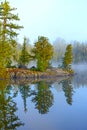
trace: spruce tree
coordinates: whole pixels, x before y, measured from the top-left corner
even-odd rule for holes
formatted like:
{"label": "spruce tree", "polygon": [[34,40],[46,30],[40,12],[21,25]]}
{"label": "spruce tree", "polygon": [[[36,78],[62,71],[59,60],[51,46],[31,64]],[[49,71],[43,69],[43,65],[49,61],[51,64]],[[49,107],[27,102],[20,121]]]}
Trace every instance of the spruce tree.
{"label": "spruce tree", "polygon": [[66,47],[66,51],[63,59],[62,68],[64,68],[64,69],[69,71],[70,69],[71,71],[71,66],[73,59],[72,49],[72,45],[70,44]]}
{"label": "spruce tree", "polygon": [[1,2],[0,7],[0,66],[2,66],[6,67],[6,65],[13,56],[15,50],[16,44],[16,39],[15,39],[18,35],[17,30],[22,29],[20,28],[24,28],[23,27],[16,24],[18,22],[15,22],[20,20],[18,16],[18,15],[11,13],[17,9],[15,8],[11,8],[9,2],[6,1],[6,0],[3,2]]}
{"label": "spruce tree", "polygon": [[24,41],[21,53],[19,59],[19,65],[24,66],[25,66],[29,63],[30,59],[30,54],[28,53],[26,45],[27,45],[27,40],[28,39],[24,38]]}
{"label": "spruce tree", "polygon": [[40,36],[39,38],[38,36],[38,41],[35,43],[33,51],[35,55],[35,57],[37,60],[37,66],[38,70],[43,71],[45,71],[49,64],[49,62],[51,59],[53,55],[53,46],[51,45],[46,37]]}
{"label": "spruce tree", "polygon": [[13,45],[14,45],[15,41],[15,39],[17,36],[18,35],[17,30],[21,29],[22,27],[23,29],[23,26],[19,26],[19,25],[15,23],[17,22],[13,23],[13,21],[19,21],[20,20],[18,16],[18,14],[13,14],[12,12],[16,10],[16,8],[11,8],[9,2],[6,1],[6,0],[3,2],[1,2],[0,7],[1,11],[0,9],[0,27],[1,31],[0,34],[0,38],[3,42],[8,41]]}

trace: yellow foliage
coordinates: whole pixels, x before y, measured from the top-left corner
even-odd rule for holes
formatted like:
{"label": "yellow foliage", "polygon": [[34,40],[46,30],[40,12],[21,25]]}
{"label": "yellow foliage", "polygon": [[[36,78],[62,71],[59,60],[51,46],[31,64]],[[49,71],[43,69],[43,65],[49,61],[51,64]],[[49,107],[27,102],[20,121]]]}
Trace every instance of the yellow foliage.
{"label": "yellow foliage", "polygon": [[9,79],[9,75],[6,70],[6,68],[2,67],[0,67],[0,79]]}
{"label": "yellow foliage", "polygon": [[5,90],[8,83],[7,80],[0,80],[0,91],[3,90]]}

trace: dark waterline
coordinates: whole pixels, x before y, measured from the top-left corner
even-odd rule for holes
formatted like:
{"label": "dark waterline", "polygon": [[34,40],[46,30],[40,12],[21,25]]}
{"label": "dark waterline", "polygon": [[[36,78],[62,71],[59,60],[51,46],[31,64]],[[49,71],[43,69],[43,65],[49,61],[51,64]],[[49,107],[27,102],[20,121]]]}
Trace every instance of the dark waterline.
{"label": "dark waterline", "polygon": [[78,74],[73,77],[66,79],[61,80],[63,81],[41,81],[34,83],[26,83],[19,84],[21,83],[8,84],[2,81],[0,81],[0,130],[87,130],[87,122],[86,124],[87,118],[87,75],[86,71],[80,71],[82,72]]}

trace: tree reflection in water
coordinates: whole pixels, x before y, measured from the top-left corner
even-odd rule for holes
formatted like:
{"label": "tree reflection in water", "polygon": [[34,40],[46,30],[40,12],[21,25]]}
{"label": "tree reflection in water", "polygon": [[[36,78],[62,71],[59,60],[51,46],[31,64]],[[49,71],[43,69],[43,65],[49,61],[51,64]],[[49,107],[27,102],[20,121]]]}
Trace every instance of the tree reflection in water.
{"label": "tree reflection in water", "polygon": [[24,85],[22,84],[23,85],[19,86],[20,93],[21,93],[24,104],[24,110],[26,113],[27,109],[27,105],[26,100],[30,95],[31,90],[30,92],[30,86],[25,84]]}
{"label": "tree reflection in water", "polygon": [[42,114],[46,114],[49,110],[49,109],[53,104],[53,95],[50,89],[50,85],[46,82],[45,81],[41,81],[37,83],[37,91],[33,91],[32,93],[34,97],[33,96],[32,100],[35,104],[35,108],[38,109],[39,113]]}
{"label": "tree reflection in water", "polygon": [[[70,105],[72,105],[73,99],[72,99],[74,92],[75,88],[78,87],[82,86],[82,84],[80,84],[80,80],[87,88],[87,76],[85,79],[84,76],[81,72],[81,74],[83,76],[77,75],[75,75],[72,79],[72,77],[67,79],[63,78],[61,78],[61,80],[56,79],[44,81],[34,81],[30,82],[30,81],[24,83],[18,80],[17,82],[15,81],[11,81],[9,84],[14,84],[8,86],[8,84],[7,82],[1,80],[0,83],[0,130],[15,130],[22,126],[23,125],[24,125],[16,114],[16,112],[20,112],[18,111],[17,110],[17,105],[18,105],[20,109],[20,105],[16,104],[16,102],[15,97],[16,99],[20,100],[20,94],[24,104],[24,111],[28,113],[27,109],[29,109],[27,105],[29,103],[29,99],[34,103],[35,107],[35,109],[37,109],[40,114],[47,114],[52,106],[54,102],[54,98],[55,94],[54,92],[51,88],[51,86],[55,88],[61,92],[62,91],[63,91],[66,99],[66,102]],[[19,103],[21,101],[17,102]],[[24,121],[25,123],[27,122],[25,121]],[[24,112],[23,115],[25,114]],[[73,87],[72,85],[73,83]],[[52,94],[54,93],[54,95]],[[27,113],[26,115],[28,115]]]}
{"label": "tree reflection in water", "polygon": [[6,87],[6,82],[4,81],[0,81],[0,130],[15,130],[16,128],[21,126],[24,125],[20,120],[16,114],[15,114],[17,110],[16,103],[15,104],[13,97],[14,99],[14,95],[11,94],[10,91],[9,87]]}
{"label": "tree reflection in water", "polygon": [[71,78],[64,80],[60,82],[62,85],[62,90],[64,91],[67,103],[70,105],[72,105],[72,97],[74,90],[73,92],[72,82],[72,78]]}

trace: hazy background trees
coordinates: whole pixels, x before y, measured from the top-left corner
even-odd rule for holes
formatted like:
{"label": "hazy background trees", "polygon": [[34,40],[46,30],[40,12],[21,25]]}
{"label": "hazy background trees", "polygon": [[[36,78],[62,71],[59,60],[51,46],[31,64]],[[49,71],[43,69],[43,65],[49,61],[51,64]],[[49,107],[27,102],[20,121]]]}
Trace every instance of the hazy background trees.
{"label": "hazy background trees", "polygon": [[86,42],[82,42],[74,41],[72,42],[73,48],[73,55],[74,59],[73,57],[74,63],[76,63],[87,62],[87,40]]}
{"label": "hazy background trees", "polygon": [[[87,41],[83,42],[77,41],[71,41],[70,44],[72,44],[73,59],[73,63],[82,63],[87,62]],[[57,62],[61,62],[61,61],[64,56],[64,52],[65,54],[66,47],[69,43],[63,39],[61,38],[57,38],[55,42],[53,43],[54,53],[53,57],[53,61]]]}
{"label": "hazy background trees", "polygon": [[59,37],[53,42],[54,53],[53,56],[53,60],[56,61],[61,61],[61,58],[63,58],[66,48],[67,44],[65,40]]}
{"label": "hazy background trees", "polygon": [[19,62],[18,60],[19,65],[24,66],[26,66],[29,62],[31,57],[30,56],[29,52],[27,50],[27,40],[24,36],[24,40],[21,52],[19,58]]}

